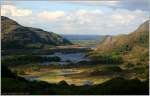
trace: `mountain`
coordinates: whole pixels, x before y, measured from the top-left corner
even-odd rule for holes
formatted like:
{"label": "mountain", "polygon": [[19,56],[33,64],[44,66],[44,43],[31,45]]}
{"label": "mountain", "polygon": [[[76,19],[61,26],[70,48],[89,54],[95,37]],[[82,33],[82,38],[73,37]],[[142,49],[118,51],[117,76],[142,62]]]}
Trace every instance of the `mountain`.
{"label": "mountain", "polygon": [[43,47],[45,45],[66,45],[71,44],[71,42],[61,36],[56,34],[52,32],[48,32],[41,29],[29,27],[25,27],[19,24],[15,21],[11,19],[10,19],[7,17],[1,16],[1,26],[2,24],[1,28],[1,30],[2,28],[1,33],[2,49],[10,49],[14,48],[12,49],[23,48],[35,48],[41,46],[39,47]]}
{"label": "mountain", "polygon": [[80,40],[101,40],[99,39],[106,37],[102,35],[74,35],[68,34],[70,35],[66,34],[62,34],[61,36],[63,36],[63,37],[68,39],[69,40],[73,41]]}
{"label": "mountain", "polygon": [[[135,61],[131,63],[141,63],[140,59],[138,58],[143,58],[143,56],[146,56],[146,59],[148,59],[148,54],[149,38],[149,21],[146,21],[138,27],[135,31],[127,35],[112,36],[107,36],[103,42],[100,42],[102,43],[98,45],[95,51],[99,53],[110,53],[114,52],[118,54],[123,54],[123,58],[126,60],[133,61]],[[148,60],[146,60],[147,62],[148,64]]]}
{"label": "mountain", "polygon": [[136,30],[130,34],[126,35],[113,36],[107,36],[103,42],[97,46],[96,50],[100,52],[111,52],[117,50],[115,51],[123,52],[131,50],[136,46],[145,47],[143,48],[148,48],[149,28],[149,21],[147,21],[145,22],[136,29],[138,30]]}
{"label": "mountain", "polygon": [[127,78],[131,77],[132,78],[138,78],[141,80],[148,78],[149,62],[149,21],[146,21],[138,27],[135,31],[127,35],[112,36],[108,36],[99,44],[97,46],[95,50],[89,54],[89,57],[94,58],[94,61],[98,61],[98,63],[109,63],[120,64],[122,65],[118,65],[129,74]]}

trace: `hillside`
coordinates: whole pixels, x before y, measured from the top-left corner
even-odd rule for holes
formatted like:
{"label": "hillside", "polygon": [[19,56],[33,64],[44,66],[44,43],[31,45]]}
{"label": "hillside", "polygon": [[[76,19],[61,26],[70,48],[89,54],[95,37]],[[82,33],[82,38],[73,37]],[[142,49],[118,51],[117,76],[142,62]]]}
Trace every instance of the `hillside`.
{"label": "hillside", "polygon": [[106,37],[106,38],[102,43],[97,46],[96,51],[103,52],[111,52],[116,50],[117,51],[123,52],[131,50],[136,46],[145,47],[143,48],[148,48],[148,43],[149,27],[149,22],[147,21],[145,22],[137,28],[138,29],[130,34],[126,35],[113,36],[115,37],[111,36]]}
{"label": "hillside", "polygon": [[18,76],[14,73],[11,72],[7,67],[3,66],[2,67],[2,75],[1,82],[2,89],[1,94],[6,95],[16,94],[17,95],[51,95],[133,95],[145,95],[149,94],[148,81],[142,82],[136,79],[128,80],[121,78],[112,78],[112,79],[107,81],[102,84],[100,84],[89,86],[88,85],[82,86],[70,85],[68,84],[64,81],[60,81],[60,82],[56,84],[54,83],[50,83],[42,81],[28,81],[23,78]]}
{"label": "hillside", "polygon": [[123,54],[123,57],[125,61],[131,61],[133,63],[141,63],[140,59],[138,58],[142,58],[144,55],[146,60],[143,61],[147,61],[146,63],[148,63],[148,47],[149,43],[148,45],[149,41],[148,43],[149,37],[149,21],[147,21],[145,22],[138,27],[135,31],[127,35],[113,36],[115,37],[110,36],[106,37],[106,38],[102,43],[98,45],[95,51],[96,52],[105,54],[103,53],[110,53]]}
{"label": "hillside", "polygon": [[97,47],[94,51],[89,54],[89,58],[90,57],[95,61],[98,63],[104,63],[109,64],[107,63],[114,64],[121,64],[120,67],[128,73],[127,78],[138,78],[141,80],[146,80],[144,79],[148,78],[148,74],[149,66],[148,68],[149,60],[149,21],[147,21],[142,24],[133,32],[127,35],[113,36],[115,37],[109,36],[107,36]]}
{"label": "hillside", "polygon": [[72,43],[70,42],[66,39],[61,36],[56,34],[52,32],[48,32],[41,29],[29,27],[25,27],[19,24],[15,21],[6,17],[2,16],[1,17],[1,22],[2,28],[1,33],[2,49],[16,49],[20,48],[18,49],[27,48],[41,48],[45,45],[67,45]]}

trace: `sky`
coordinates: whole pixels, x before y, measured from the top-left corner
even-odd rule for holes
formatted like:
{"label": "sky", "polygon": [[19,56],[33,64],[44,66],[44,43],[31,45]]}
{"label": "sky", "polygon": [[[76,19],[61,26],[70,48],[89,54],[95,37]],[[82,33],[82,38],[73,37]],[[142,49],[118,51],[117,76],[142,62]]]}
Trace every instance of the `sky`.
{"label": "sky", "polygon": [[149,8],[148,4],[149,4],[148,0],[127,0],[107,1],[109,0],[101,1],[82,1],[68,1],[70,0],[62,1],[12,1],[2,0],[1,3],[1,14],[2,16],[6,16],[16,21],[20,24],[24,26],[31,27],[40,28],[47,31],[56,33],[61,34],[77,34],[82,35],[80,34],[93,35],[110,35],[127,34],[132,32],[141,24],[145,21],[149,19]]}

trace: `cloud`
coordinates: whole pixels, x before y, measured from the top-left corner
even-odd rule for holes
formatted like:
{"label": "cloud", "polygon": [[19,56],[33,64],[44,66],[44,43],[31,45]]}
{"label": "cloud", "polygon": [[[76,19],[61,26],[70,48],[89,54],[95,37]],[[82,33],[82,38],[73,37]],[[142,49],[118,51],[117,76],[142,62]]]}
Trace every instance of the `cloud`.
{"label": "cloud", "polygon": [[120,8],[123,8],[131,10],[143,10],[148,11],[149,9],[149,0],[123,0],[125,1],[120,1],[119,6],[120,4]]}
{"label": "cloud", "polygon": [[[148,12],[143,10],[137,9],[139,10],[132,10],[121,8],[109,8],[109,11],[105,11],[104,9],[99,9],[101,8],[94,7],[91,9],[85,9],[87,8],[64,10],[59,9],[53,10],[43,10],[37,11],[33,13],[31,9],[24,9],[20,8],[10,5],[3,5],[2,11],[2,15],[7,16],[15,20],[21,24],[25,26],[40,28],[45,29],[43,30],[51,31],[55,32],[59,34],[93,34],[106,35],[110,35],[125,34],[129,33],[133,31],[142,23],[146,20],[148,19]],[[120,2],[109,2],[112,3],[111,6],[114,6]]]}
{"label": "cloud", "polygon": [[103,5],[114,6],[118,4],[120,2],[118,1],[101,1],[102,6]]}
{"label": "cloud", "polygon": [[[113,6],[117,5],[120,1],[66,1],[69,3],[78,4],[91,5],[97,6],[95,5],[102,6],[100,5],[109,6]],[[63,2],[62,1],[62,3],[63,3]],[[65,2],[64,1],[64,3],[65,3]]]}
{"label": "cloud", "polygon": [[[78,9],[80,10],[76,10],[64,11],[63,14],[64,12],[63,16],[60,17],[52,20],[50,19],[44,22],[46,25],[41,27],[45,27],[48,30],[52,30],[60,34],[92,34],[111,35],[122,34],[126,34],[133,31],[142,23],[147,19],[148,19],[148,16],[146,12],[141,10],[129,11],[131,10],[123,9],[113,9],[111,13],[103,12],[103,11],[99,9],[92,10]],[[39,20],[43,20],[42,16]],[[45,26],[49,26],[48,28]]]}
{"label": "cloud", "polygon": [[4,0],[6,1],[2,0],[4,1],[1,0],[0,3],[2,5],[15,5],[16,1],[8,1]]}
{"label": "cloud", "polygon": [[143,10],[148,11],[149,9],[149,1],[147,0],[114,0],[108,1],[110,0],[106,1],[108,0],[104,1],[68,1],[68,3],[77,4],[85,5],[90,6],[105,6],[113,8],[119,8],[131,10]]}
{"label": "cloud", "polygon": [[46,19],[51,20],[53,20],[58,18],[62,16],[64,16],[64,12],[62,11],[58,11],[50,12],[48,11],[44,11],[40,13],[39,12],[38,17],[41,18],[48,20]]}
{"label": "cloud", "polygon": [[1,15],[4,16],[27,16],[32,14],[32,11],[28,9],[18,8],[16,6],[12,5],[2,5],[1,8]]}

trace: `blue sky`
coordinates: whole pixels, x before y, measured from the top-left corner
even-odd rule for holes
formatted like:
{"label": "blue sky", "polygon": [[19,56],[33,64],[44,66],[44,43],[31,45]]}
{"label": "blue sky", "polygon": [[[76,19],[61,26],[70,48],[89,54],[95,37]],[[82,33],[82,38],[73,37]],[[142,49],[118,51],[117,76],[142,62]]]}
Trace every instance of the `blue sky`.
{"label": "blue sky", "polygon": [[40,28],[47,31],[54,32],[60,34],[75,34],[104,35],[110,35],[127,34],[133,31],[142,23],[146,20],[147,20],[149,16],[148,9],[148,0],[143,0],[139,1],[135,0],[109,1],[12,1],[8,1],[4,0],[6,1],[1,1],[1,14],[15,20],[21,24],[25,26]]}
{"label": "blue sky", "polygon": [[66,2],[60,2],[62,3],[57,2],[45,1],[44,2],[38,1],[30,1],[30,4],[29,1],[20,1],[19,3],[19,1],[15,3],[16,5],[16,7],[23,8],[33,9],[31,10],[34,12],[40,12],[46,10],[52,11],[61,10],[65,11],[72,10],[86,9],[86,10],[101,9],[106,12],[111,10],[110,9],[110,8],[107,7],[102,5],[100,6],[92,6],[92,7],[88,5],[84,4],[81,4],[77,3],[77,4]]}

